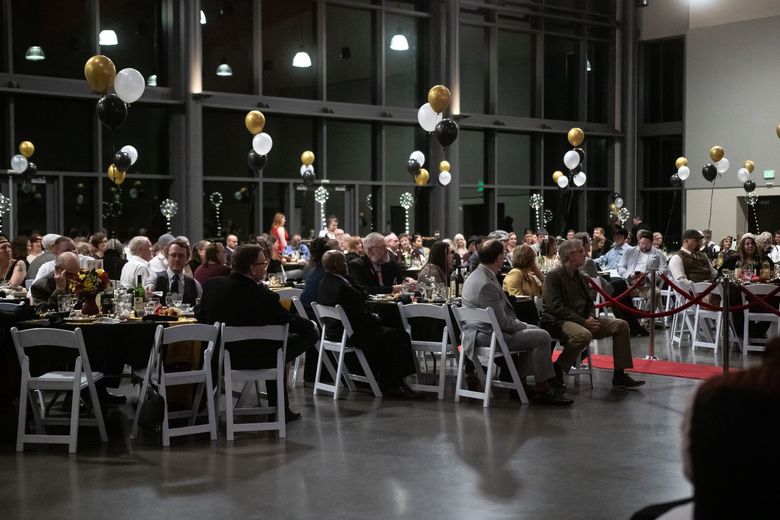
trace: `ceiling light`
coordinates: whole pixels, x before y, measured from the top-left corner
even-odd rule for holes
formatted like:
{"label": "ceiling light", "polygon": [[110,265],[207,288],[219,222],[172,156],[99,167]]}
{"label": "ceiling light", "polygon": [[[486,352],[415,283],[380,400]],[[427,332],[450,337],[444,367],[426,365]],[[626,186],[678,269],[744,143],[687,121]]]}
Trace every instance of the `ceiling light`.
{"label": "ceiling light", "polygon": [[223,57],[222,63],[217,67],[216,74],[217,76],[228,77],[233,75],[232,67],[226,63]]}
{"label": "ceiling light", "polygon": [[207,23],[206,16],[203,10],[200,10],[200,23],[201,25],[205,25]]}
{"label": "ceiling light", "polygon": [[29,61],[40,61],[45,60],[45,54],[41,46],[37,45],[31,45],[27,50],[25,54],[25,59]]}
{"label": "ceiling light", "polygon": [[302,68],[308,68],[312,66],[311,58],[305,50],[303,46],[301,46],[299,51],[295,55],[292,63],[293,67]]}
{"label": "ceiling light", "polygon": [[649,0],[636,0],[636,7],[641,8],[647,7],[649,4]]}
{"label": "ceiling light", "polygon": [[157,76],[158,75],[154,74],[148,77],[146,82],[147,86],[157,86]]}
{"label": "ceiling light", "polygon": [[406,51],[410,48],[406,37],[399,32],[392,37],[390,45],[390,49],[396,51]]}
{"label": "ceiling light", "polygon": [[587,60],[586,61],[586,70],[587,72],[591,72],[592,70],[591,61],[590,63],[589,59]]}
{"label": "ceiling light", "polygon": [[109,46],[118,45],[118,40],[117,35],[114,30],[109,29],[107,30],[102,30],[99,34],[99,45],[104,46]]}

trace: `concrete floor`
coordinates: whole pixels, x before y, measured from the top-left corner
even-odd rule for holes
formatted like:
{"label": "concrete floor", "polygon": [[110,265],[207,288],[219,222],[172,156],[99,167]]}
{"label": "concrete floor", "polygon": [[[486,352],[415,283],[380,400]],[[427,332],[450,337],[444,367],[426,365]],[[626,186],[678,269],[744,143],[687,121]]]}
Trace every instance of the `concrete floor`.
{"label": "concrete floor", "polygon": [[[501,397],[487,411],[474,402],[452,402],[453,376],[444,402],[431,397],[419,402],[376,400],[360,393],[334,403],[330,397],[312,397],[310,388],[296,387],[292,406],[303,413],[303,419],[290,425],[286,441],[267,433],[242,433],[229,445],[223,435],[212,445],[206,435],[173,439],[171,449],[160,448],[159,437],[148,435],[133,443],[129,439],[132,404],[111,408],[108,413],[109,443],[103,446],[92,428],[82,428],[78,455],[67,455],[65,447],[34,446],[17,455],[12,444],[0,444],[0,517],[4,519],[29,518],[131,519],[158,517],[205,519],[224,518],[424,518],[478,518],[623,519],[643,505],[690,496],[692,490],[680,471],[680,426],[683,410],[698,381],[659,376],[643,376],[649,383],[637,391],[612,390],[609,371],[597,371],[596,388],[570,383],[568,393],[576,402],[570,409],[524,406]],[[708,351],[668,350],[668,340],[660,335],[655,351],[664,358],[711,364],[720,362]],[[643,338],[632,341],[635,358],[645,354],[648,341]],[[608,354],[609,342],[602,341],[595,351]],[[742,355],[733,354],[733,365],[743,366]],[[759,357],[751,354],[744,364],[755,364]]]}

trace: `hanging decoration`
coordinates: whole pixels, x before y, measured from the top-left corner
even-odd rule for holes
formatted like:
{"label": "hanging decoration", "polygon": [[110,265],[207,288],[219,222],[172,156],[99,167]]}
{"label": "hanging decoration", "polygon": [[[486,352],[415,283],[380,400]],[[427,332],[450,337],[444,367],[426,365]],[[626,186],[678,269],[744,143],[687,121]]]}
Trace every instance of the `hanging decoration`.
{"label": "hanging decoration", "polygon": [[[254,176],[258,176],[266,165],[268,160],[267,156],[273,146],[273,141],[270,135],[264,132],[266,123],[266,119],[263,113],[257,110],[251,110],[245,116],[245,127],[253,137],[252,142],[252,147],[247,155],[247,164]],[[218,222],[218,231],[221,227]]]}
{"label": "hanging decoration", "polygon": [[178,210],[178,203],[171,199],[164,199],[160,205],[160,210],[162,214],[166,219],[167,231],[168,233],[172,233],[171,223],[171,219],[177,214]]}
{"label": "hanging decoration", "polygon": [[314,197],[315,201],[320,205],[321,229],[326,229],[327,225],[326,216],[326,203],[329,197],[329,192],[324,186],[320,186],[315,190]]}
{"label": "hanging decoration", "polygon": [[[452,118],[444,118],[442,114],[449,107],[451,100],[451,92],[445,85],[434,85],[429,91],[427,95],[428,102],[422,105],[418,110],[418,121],[420,125],[426,132],[433,133],[440,145],[445,148],[454,142],[457,137],[459,131],[458,126]],[[416,176],[416,172],[409,171]],[[422,167],[422,162],[418,161]]]}
{"label": "hanging decoration", "polygon": [[543,197],[539,194],[532,194],[529,200],[529,204],[531,208],[535,210],[535,226],[537,229],[541,227],[542,217]]}
{"label": "hanging decoration", "polygon": [[210,194],[209,199],[210,202],[215,209],[216,231],[216,235],[219,236],[221,235],[221,219],[220,208],[223,202],[223,195],[219,192],[214,192]]}
{"label": "hanging decoration", "polygon": [[550,209],[545,209],[544,212],[544,227],[547,227],[553,220],[553,213]]}
{"label": "hanging decoration", "polygon": [[745,199],[747,204],[749,208],[750,213],[752,209],[752,212],[754,219],[756,233],[760,233],[761,228],[760,228],[757,214],[756,207],[758,200],[758,195],[751,191],[746,193]]}
{"label": "hanging decoration", "polygon": [[686,157],[682,156],[677,158],[675,162],[675,166],[677,170],[676,174],[680,181],[685,181],[690,175],[690,169],[688,165],[688,161]]}
{"label": "hanging decoration", "polygon": [[444,160],[439,163],[439,171],[438,180],[439,184],[446,187],[450,183],[452,179],[451,171],[451,166],[449,162]]}
{"label": "hanging decoration", "polygon": [[628,209],[624,207],[623,207],[618,210],[617,214],[617,218],[622,227],[626,222],[627,222],[630,216],[630,213]]}
{"label": "hanging decoration", "polygon": [[12,207],[11,198],[4,195],[4,194],[0,193],[0,233],[4,232],[3,231],[3,216],[11,211]]}
{"label": "hanging decoration", "polygon": [[408,192],[404,192],[400,197],[400,203],[402,207],[405,211],[405,231],[408,235],[410,232],[410,225],[409,210],[412,206],[414,204],[414,200],[412,194]]}
{"label": "hanging decoration", "polygon": [[303,183],[306,187],[311,187],[314,183],[316,177],[313,165],[315,158],[314,152],[309,151],[304,151],[300,157],[302,164],[300,168],[300,173],[302,177]]}

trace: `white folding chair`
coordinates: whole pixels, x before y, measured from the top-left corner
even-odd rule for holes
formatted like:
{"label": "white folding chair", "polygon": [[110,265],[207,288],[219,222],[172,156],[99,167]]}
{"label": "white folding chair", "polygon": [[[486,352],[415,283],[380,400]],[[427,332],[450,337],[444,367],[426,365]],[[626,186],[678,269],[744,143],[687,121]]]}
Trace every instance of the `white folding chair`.
{"label": "white folding chair", "polygon": [[[351,347],[347,345],[348,338],[352,336],[353,330],[346,314],[340,304],[333,307],[320,305],[313,301],[312,307],[317,318],[321,325],[321,335],[319,349],[318,363],[315,377],[314,396],[318,395],[319,390],[332,392],[334,401],[339,398],[342,376],[351,392],[355,391],[354,381],[362,382],[369,384],[375,397],[382,397],[382,394],[365,356],[360,348]],[[326,319],[336,320],[342,324],[343,332],[339,341],[326,340],[327,328],[324,323]],[[365,375],[363,376],[351,373],[345,365],[345,357],[346,353],[355,353]],[[333,384],[321,383],[321,369],[324,364],[333,376]],[[331,351],[338,354],[337,366],[334,371],[331,363],[325,351]]]}
{"label": "white folding chair", "polygon": [[[161,324],[156,328],[154,346],[150,354],[146,369],[134,373],[143,380],[130,436],[131,440],[137,437],[139,416],[147,395],[147,390],[150,384],[155,386],[164,401],[164,413],[162,425],[162,446],[170,446],[170,437],[209,432],[211,440],[217,440],[217,425],[211,369],[212,359],[219,331],[219,322],[211,326],[203,324],[187,324],[164,328]],[[203,358],[203,363],[200,369],[172,372],[166,372],[162,351],[164,346],[183,341],[208,342]],[[168,406],[167,387],[194,383],[198,385],[191,410],[171,412]],[[204,392],[206,397],[207,409],[207,423],[195,425]],[[190,417],[189,425],[180,427],[171,427],[168,420]]]}
{"label": "white folding chair", "polygon": [[[671,339],[670,344],[673,349],[676,344],[679,349],[687,332],[693,340],[694,334],[693,321],[695,317],[695,306],[691,306],[680,312],[674,313],[671,328]],[[688,300],[676,291],[674,291],[671,297],[673,300],[673,309],[685,304]],[[692,283],[689,288],[685,284],[680,284],[682,289],[692,290]]]}
{"label": "white folding chair", "polygon": [[[71,331],[43,328],[39,328],[20,331],[14,326],[11,333],[21,367],[21,379],[16,451],[23,452],[25,443],[67,444],[69,453],[75,453],[77,449],[79,423],[97,426],[101,441],[108,442],[102,411],[94,383],[104,378],[101,372],[92,372],[80,328]],[[31,377],[29,368],[30,360],[23,350],[39,346],[46,346],[70,348],[78,351],[73,371],[52,371],[37,377]],[[33,400],[32,393],[37,390],[63,392],[72,391],[70,418],[43,417],[37,405],[32,405],[37,434],[26,434],[27,407],[28,399]],[[87,387],[95,419],[79,418],[81,391]],[[70,425],[69,435],[46,435],[44,428],[45,424]]]}
{"label": "white folding chair", "polygon": [[[474,391],[462,388],[463,378],[465,367],[465,347],[461,347],[459,358],[455,398],[455,402],[459,402],[461,396],[475,398],[483,401],[483,407],[489,407],[492,386],[517,390],[522,403],[527,404],[529,400],[524,390],[509,349],[504,339],[503,334],[496,320],[493,309],[460,308],[452,304],[452,311],[462,331],[466,324],[475,322],[489,325],[492,329],[489,347],[474,346],[472,361],[481,380],[484,378],[484,392]],[[497,356],[503,357],[509,370],[512,379],[511,383],[498,380],[494,378],[494,364]],[[486,374],[482,372],[482,365],[479,359],[480,354],[487,358],[486,362],[487,370]]]}
{"label": "white folding chair", "polygon": [[[397,303],[403,327],[410,336],[412,349],[415,353],[414,357],[417,383],[410,385],[416,391],[436,392],[439,400],[443,399],[444,393],[446,359],[450,343],[449,339],[451,334],[452,326],[448,307],[430,304],[411,304],[405,305],[401,302]],[[416,340],[412,333],[412,329],[409,319],[424,318],[443,322],[443,329],[440,341],[432,341]],[[429,374],[424,374],[421,369],[417,353],[431,353],[438,356],[440,363],[437,386],[422,383],[423,377]]]}
{"label": "white folding chair", "polygon": [[[220,355],[223,372],[222,383],[224,388],[227,441],[233,441],[235,432],[277,430],[280,438],[286,438],[285,397],[284,377],[285,369],[285,358],[289,325],[246,326],[240,327],[221,325]],[[257,369],[232,369],[230,353],[225,347],[227,344],[246,340],[264,340],[280,342],[276,355],[276,366],[271,368]],[[247,384],[271,380],[276,380],[277,401],[274,406],[262,407],[260,402],[256,407],[240,407],[244,392],[234,404],[232,390],[234,382]],[[253,416],[275,414],[275,421],[269,422],[235,423],[235,416]]]}
{"label": "white folding chair", "polygon": [[[583,365],[582,360],[582,354],[577,358],[576,365],[570,367],[567,375],[575,378],[575,384],[579,382],[579,378],[583,376],[588,376],[589,378],[591,388],[594,389],[593,376],[593,364],[591,355],[590,344],[585,348],[585,352],[588,362],[587,366]],[[543,305],[541,297],[535,296],[534,300],[540,319],[543,311]],[[560,339],[552,337],[552,340],[554,344],[553,347],[560,345]]]}
{"label": "white folding chair", "polygon": [[[718,353],[723,323],[723,313],[720,311],[711,311],[696,304],[694,314],[694,320],[691,350],[695,350],[698,347],[712,348],[714,353]],[[696,282],[693,287],[694,294],[698,294],[709,288],[710,282]],[[731,324],[730,319],[727,322],[731,332],[729,338],[731,343],[739,344],[739,340]],[[722,297],[722,288],[717,285],[711,294]]]}
{"label": "white folding chair", "polygon": [[[597,316],[612,316],[611,306],[604,306],[602,307],[596,307]],[[604,297],[596,290],[596,296],[594,300],[594,306],[599,305],[604,303]],[[589,277],[599,288],[603,289],[603,280],[598,276],[594,277]]]}
{"label": "white folding chair", "polygon": [[[771,337],[780,333],[780,318],[773,313],[767,312],[755,304],[752,309],[747,307],[744,311],[744,324],[742,342],[743,347],[742,352],[745,356],[749,350],[760,351],[764,351],[768,339],[763,337],[750,336],[750,322],[767,322],[771,324],[767,337]],[[768,294],[774,290],[776,286],[769,284],[757,284],[743,286],[754,296],[760,296]],[[750,303],[750,302],[745,294],[742,294],[742,300],[744,306]]]}
{"label": "white folding chair", "polygon": [[[296,288],[287,288],[276,291],[281,300],[290,300],[291,304],[290,311],[294,308],[299,317],[306,319],[308,319],[308,316],[300,299],[303,290]],[[303,359],[305,363],[305,352],[295,359],[292,375],[292,386],[296,386],[298,381],[298,377],[301,361]],[[317,329],[318,329],[316,322],[312,321]]]}

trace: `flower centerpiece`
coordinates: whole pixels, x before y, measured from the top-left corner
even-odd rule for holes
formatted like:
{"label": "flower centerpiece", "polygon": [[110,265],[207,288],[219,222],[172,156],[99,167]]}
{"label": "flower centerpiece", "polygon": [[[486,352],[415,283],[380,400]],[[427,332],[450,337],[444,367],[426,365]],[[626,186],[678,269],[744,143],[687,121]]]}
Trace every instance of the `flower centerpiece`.
{"label": "flower centerpiece", "polygon": [[110,278],[107,272],[102,269],[82,269],[72,279],[73,292],[83,301],[81,312],[85,315],[95,315],[100,313],[96,303],[96,295],[111,286]]}

